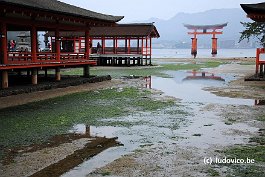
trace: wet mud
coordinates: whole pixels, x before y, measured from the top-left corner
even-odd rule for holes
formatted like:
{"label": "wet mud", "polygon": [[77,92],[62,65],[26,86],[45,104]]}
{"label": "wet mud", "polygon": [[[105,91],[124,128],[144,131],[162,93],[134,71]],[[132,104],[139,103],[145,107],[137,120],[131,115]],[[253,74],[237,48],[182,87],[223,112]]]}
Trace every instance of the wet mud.
{"label": "wet mud", "polygon": [[[229,175],[240,176],[232,166],[214,164],[210,165],[204,164],[204,157],[226,156],[228,151],[236,145],[241,146],[251,145],[253,146],[260,145],[257,149],[264,145],[264,122],[265,118],[263,85],[259,83],[260,88],[240,81],[245,77],[248,66],[236,64],[228,64],[216,68],[204,69],[197,72],[193,70],[177,71],[166,71],[165,74],[172,77],[164,78],[158,76],[138,77],[130,76],[121,78],[123,84],[115,85],[118,93],[129,87],[136,87],[142,92],[151,92],[152,97],[141,96],[142,104],[137,102],[137,106],[144,108],[139,110],[128,106],[129,115],[101,119],[101,126],[90,126],[90,136],[84,135],[87,126],[81,122],[77,122],[66,137],[56,138],[45,145],[13,150],[15,152],[11,161],[16,161],[18,156],[47,148],[57,147],[62,150],[73,149],[65,155],[53,162],[49,156],[50,164],[36,170],[30,169],[28,174],[35,176],[61,176],[65,177],[74,176],[89,177],[112,176],[145,176],[149,177],[158,176],[225,176]],[[159,108],[146,101],[151,98],[153,100],[174,100],[174,105]],[[77,146],[73,148],[68,147],[71,142]],[[257,166],[264,167],[264,164],[257,162]],[[59,141],[64,144],[55,144]],[[62,151],[53,151],[57,153]],[[129,97],[125,99],[133,99]]]}

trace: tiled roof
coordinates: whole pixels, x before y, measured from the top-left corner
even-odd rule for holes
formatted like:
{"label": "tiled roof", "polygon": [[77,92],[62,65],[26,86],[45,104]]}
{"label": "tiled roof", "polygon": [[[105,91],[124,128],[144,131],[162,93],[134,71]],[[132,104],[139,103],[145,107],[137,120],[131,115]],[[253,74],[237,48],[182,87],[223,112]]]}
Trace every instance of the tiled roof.
{"label": "tiled roof", "polygon": [[265,14],[265,2],[261,3],[253,4],[241,4],[242,9],[247,13],[249,14],[250,13],[263,14],[261,13]]}
{"label": "tiled roof", "polygon": [[265,22],[265,2],[261,3],[253,4],[241,4],[242,9],[249,15],[247,16],[253,20],[260,22]]}
{"label": "tiled roof", "polygon": [[106,36],[111,37],[122,37],[126,36],[135,37],[146,37],[144,36],[156,37],[156,38],[160,37],[160,36],[155,26],[151,23],[135,23],[131,24],[121,24],[111,27],[92,27],[90,33],[91,36],[96,37]]}
{"label": "tiled roof", "polygon": [[55,0],[0,0],[0,5],[2,4],[6,4],[10,6],[16,6],[22,8],[29,8],[44,11],[50,11],[50,12],[73,16],[86,18],[111,22],[116,22],[120,21],[123,17],[124,16],[115,16],[103,14],[95,12],[82,8],[78,7]]}
{"label": "tiled roof", "polygon": [[[160,36],[155,26],[151,23],[135,23],[133,24],[117,24],[116,26],[108,27],[91,27],[90,34],[91,37],[144,37],[149,36],[155,38],[161,37]],[[73,31],[69,32],[60,32],[61,37],[81,37],[85,35],[85,33],[83,32],[76,32]],[[46,34],[48,36],[54,36],[54,32],[51,31]]]}

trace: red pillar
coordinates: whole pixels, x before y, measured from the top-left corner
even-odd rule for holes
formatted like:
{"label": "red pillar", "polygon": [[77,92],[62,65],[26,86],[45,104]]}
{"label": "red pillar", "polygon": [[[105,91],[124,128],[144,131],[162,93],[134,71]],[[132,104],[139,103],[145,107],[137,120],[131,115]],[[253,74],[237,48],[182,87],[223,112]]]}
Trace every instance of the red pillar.
{"label": "red pillar", "polygon": [[37,33],[36,26],[33,25],[31,28],[31,50],[32,60],[33,62],[37,62],[37,50],[38,46],[37,41]]}
{"label": "red pillar", "polygon": [[115,53],[115,46],[116,46],[115,42],[116,42],[114,37],[112,42],[114,42],[112,44],[113,48],[112,52]]}
{"label": "red pillar", "polygon": [[128,40],[128,53],[130,54],[131,41],[130,37]]}
{"label": "red pillar", "polygon": [[85,33],[85,53],[86,57],[84,57],[88,60],[89,60],[90,50],[90,41],[89,34],[89,30],[86,30]]}
{"label": "red pillar", "polygon": [[55,47],[56,51],[55,49],[56,53],[56,59],[59,63],[60,61],[60,51],[61,53],[60,49],[61,51],[60,47],[61,49],[60,45],[61,41],[60,40],[59,30],[60,29],[56,28],[55,33]]}
{"label": "red pillar", "polygon": [[142,36],[142,38],[141,41],[142,39],[141,44],[142,42],[141,51],[142,49],[141,53],[144,54],[144,41],[143,43],[144,40]]}
{"label": "red pillar", "polygon": [[105,38],[103,36],[101,40],[102,45],[102,49],[101,53],[104,54],[105,54]]}
{"label": "red pillar", "polygon": [[1,55],[2,61],[1,59],[0,63],[7,64],[8,64],[8,58],[7,43],[7,30],[6,23],[1,23],[1,47],[2,57]]}
{"label": "red pillar", "polygon": [[260,50],[261,49],[257,48],[256,53],[256,77],[258,77],[259,67],[259,60],[260,54]]}
{"label": "red pillar", "polygon": [[150,64],[149,62],[150,66],[152,63],[151,59],[152,57],[152,38],[150,36]]}
{"label": "red pillar", "polygon": [[190,39],[192,39],[192,46],[191,53],[195,58],[197,54],[197,38],[195,37]]}
{"label": "red pillar", "polygon": [[119,53],[117,52],[118,44],[118,40],[119,39],[115,38],[115,54]]}
{"label": "red pillar", "polygon": [[140,44],[140,40],[141,39],[137,38],[137,53],[138,55],[140,50],[139,49]]}
{"label": "red pillar", "polygon": [[146,37],[146,42],[145,40],[146,44],[146,56],[148,53],[148,37]]}
{"label": "red pillar", "polygon": [[217,38],[213,37],[212,40],[212,55],[216,55],[217,53]]}
{"label": "red pillar", "polygon": [[127,47],[128,43],[127,42],[127,38],[125,38],[125,54],[129,53],[128,52],[128,48]]}

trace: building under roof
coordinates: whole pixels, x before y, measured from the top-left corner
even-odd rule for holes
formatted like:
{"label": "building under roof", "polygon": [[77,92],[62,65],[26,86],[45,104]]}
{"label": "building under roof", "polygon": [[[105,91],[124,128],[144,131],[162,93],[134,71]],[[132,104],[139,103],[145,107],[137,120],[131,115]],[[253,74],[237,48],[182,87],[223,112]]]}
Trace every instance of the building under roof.
{"label": "building under roof", "polygon": [[[247,17],[248,17],[257,22],[260,22],[264,23],[265,21],[265,2],[261,3],[253,4],[241,4],[242,9],[247,13]],[[265,76],[265,61],[261,55],[265,56],[265,49],[263,48],[257,48],[256,55],[256,66],[255,77],[253,78],[245,79],[248,80],[264,80]]]}
{"label": "building under roof", "polygon": [[[60,81],[60,68],[69,67],[84,67],[84,76],[89,76],[89,66],[96,64],[96,61],[90,59],[89,56],[90,49],[89,38],[90,40],[89,31],[92,26],[115,26],[117,22],[121,20],[124,16],[115,16],[98,13],[55,0],[0,0],[0,11],[1,15],[0,22],[0,51],[1,55],[0,62],[0,69],[2,88],[8,88],[8,77],[11,72],[24,73],[28,73],[26,77],[31,76],[32,84],[37,85],[38,71],[45,71],[46,74],[48,69],[55,69],[55,79]],[[65,31],[82,31],[84,35],[83,51],[78,53],[74,51],[67,53],[61,50],[61,44],[60,33]],[[38,34],[44,31],[55,31],[54,53],[39,50]],[[12,32],[21,32],[19,31],[29,32],[30,36],[30,50],[17,50],[14,39],[8,39],[8,32]]]}
{"label": "building under roof", "polygon": [[[153,23],[132,23],[130,24],[118,24],[114,26],[91,27],[90,34],[90,40],[92,49],[91,52],[91,56],[97,60],[97,65],[122,65],[121,63],[129,66],[133,63],[139,65],[144,65],[143,59],[146,65],[151,64],[152,46],[152,38],[159,38],[160,36],[158,31]],[[85,33],[81,31],[77,32],[75,31],[65,31],[59,33],[63,41],[69,41],[67,42],[62,42],[65,44],[65,48],[72,50],[83,51],[82,42],[84,38]],[[46,38],[51,37],[52,44],[54,44],[54,40],[53,40],[55,33],[54,31],[50,31],[45,34]],[[101,51],[99,52],[93,41],[100,43]],[[112,46],[106,46],[107,42],[112,44]],[[124,45],[119,44],[124,42]],[[115,58],[115,61],[112,59]]]}

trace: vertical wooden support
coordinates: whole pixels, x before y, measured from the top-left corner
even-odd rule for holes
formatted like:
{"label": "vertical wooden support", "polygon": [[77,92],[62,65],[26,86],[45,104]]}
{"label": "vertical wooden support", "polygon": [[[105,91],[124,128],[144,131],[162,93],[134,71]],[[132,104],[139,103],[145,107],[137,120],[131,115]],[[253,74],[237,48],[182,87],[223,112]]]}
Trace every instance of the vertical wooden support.
{"label": "vertical wooden support", "polygon": [[31,28],[31,50],[32,60],[33,62],[37,62],[37,50],[38,46],[37,41],[38,40],[37,37],[37,30],[35,25],[34,24]]}
{"label": "vertical wooden support", "polygon": [[45,68],[45,78],[49,77],[48,76],[48,70],[49,69]]}
{"label": "vertical wooden support", "polygon": [[57,28],[56,27],[55,34],[55,47],[56,51],[55,49],[56,53],[56,58],[57,62],[60,62],[60,58],[61,48],[60,44],[61,42],[59,33],[59,29]]}
{"label": "vertical wooden support", "polygon": [[2,87],[3,89],[8,88],[8,71],[4,70],[2,72]]}
{"label": "vertical wooden support", "polygon": [[140,52],[140,47],[139,49],[140,44],[140,40],[138,36],[137,41],[137,54],[141,53]]}
{"label": "vertical wooden support", "polygon": [[113,39],[113,54],[117,53],[116,52],[116,41],[114,37]]}
{"label": "vertical wooden support", "polygon": [[83,68],[83,77],[90,77],[90,65],[85,65]]}
{"label": "vertical wooden support", "polygon": [[115,54],[119,53],[117,52],[118,44],[118,40],[119,39],[115,38],[115,45],[116,43],[115,48]]}
{"label": "vertical wooden support", "polygon": [[1,54],[2,52],[0,63],[4,64],[8,64],[8,58],[7,43],[7,28],[6,23],[1,23],[1,36],[2,34],[1,39]]}
{"label": "vertical wooden support", "polygon": [[197,54],[197,38],[195,37],[190,39],[192,39],[192,46],[191,53],[194,57],[195,58]]}
{"label": "vertical wooden support", "polygon": [[129,53],[128,52],[128,51],[127,44],[128,46],[127,40],[127,36],[125,39],[125,54]]}
{"label": "vertical wooden support", "polygon": [[[89,60],[90,50],[90,41],[89,34],[89,30],[86,30],[85,33],[85,52],[86,58],[85,56],[86,60]],[[80,46],[81,48],[81,45]]]}
{"label": "vertical wooden support", "polygon": [[32,69],[32,83],[33,85],[37,85],[37,69]]}
{"label": "vertical wooden support", "polygon": [[86,135],[90,136],[90,126],[88,125],[86,125]]}
{"label": "vertical wooden support", "polygon": [[141,43],[141,53],[143,56],[144,52],[144,44],[143,40],[144,40],[142,36]]}
{"label": "vertical wooden support", "polygon": [[259,67],[259,60],[260,54],[260,50],[261,49],[257,48],[256,53],[256,77],[258,77]]}
{"label": "vertical wooden support", "polygon": [[101,54],[105,54],[105,39],[106,38],[102,37],[101,41],[102,47],[102,48],[101,51],[102,49]]}
{"label": "vertical wooden support", "polygon": [[131,39],[129,37],[128,42],[128,54],[130,54],[131,43]]}
{"label": "vertical wooden support", "polygon": [[151,62],[152,58],[152,38],[150,36],[150,61],[149,65],[152,65],[152,60]]}
{"label": "vertical wooden support", "polygon": [[212,53],[210,54],[215,55],[217,54],[217,38],[213,37],[212,40]]}
{"label": "vertical wooden support", "polygon": [[55,70],[55,77],[56,81],[60,81],[61,79],[60,67],[57,67]]}
{"label": "vertical wooden support", "polygon": [[145,43],[147,44],[145,44],[146,50],[145,48],[146,52],[145,54],[146,54],[147,57],[148,53],[148,37],[146,37],[145,41],[146,39]]}
{"label": "vertical wooden support", "polygon": [[263,67],[264,65],[263,64],[259,64],[259,71],[260,69],[259,76],[262,77],[263,75]]}

